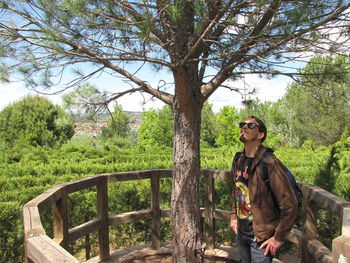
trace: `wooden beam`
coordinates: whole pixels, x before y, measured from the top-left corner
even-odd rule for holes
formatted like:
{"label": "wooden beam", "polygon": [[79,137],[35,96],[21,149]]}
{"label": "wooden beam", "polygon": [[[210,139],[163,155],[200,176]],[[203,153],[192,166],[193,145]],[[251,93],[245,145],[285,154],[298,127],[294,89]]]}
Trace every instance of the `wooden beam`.
{"label": "wooden beam", "polygon": [[99,182],[97,186],[97,214],[100,224],[99,223],[98,237],[99,251],[99,255],[102,262],[110,258],[109,241],[109,228],[108,205],[108,188],[107,186],[108,182],[108,178],[105,176],[99,178]]}
{"label": "wooden beam", "polygon": [[76,240],[80,238],[89,234],[90,233],[98,230],[101,223],[100,224],[100,219],[95,219],[90,221],[75,227],[69,230],[69,237],[68,242],[71,243]]}
{"label": "wooden beam", "polygon": [[41,211],[45,211],[51,208],[52,205],[61,198],[61,189],[64,188],[63,185],[56,185],[49,189],[44,192],[27,203],[26,202],[26,206],[37,207]]}
{"label": "wooden beam", "polygon": [[24,233],[25,239],[28,238],[39,235],[44,235],[46,234],[41,222],[40,215],[38,207],[34,207],[25,205],[23,208],[23,223]]}
{"label": "wooden beam", "polygon": [[27,255],[29,262],[31,261],[37,263],[79,263],[79,261],[73,257],[73,256],[47,236],[45,235],[40,235],[26,239]]}
{"label": "wooden beam", "polygon": [[160,248],[160,217],[161,219],[160,212],[160,175],[158,174],[154,174],[151,178],[151,208],[152,212],[151,231],[151,248],[157,250]]}
{"label": "wooden beam", "polygon": [[308,248],[308,244],[309,240],[317,239],[317,231],[316,227],[317,217],[316,203],[312,200],[309,199],[312,193],[312,189],[310,188],[304,189],[303,188],[303,193],[304,197],[302,211],[302,223],[303,227],[302,231],[301,254],[301,263],[314,263],[316,262],[313,256],[309,252]]}
{"label": "wooden beam", "polygon": [[215,209],[214,212],[214,217],[215,219],[228,220],[229,222],[230,218],[230,211],[226,210],[219,209]]}
{"label": "wooden beam", "polygon": [[129,212],[117,215],[113,215],[109,217],[109,225],[116,225],[134,222],[136,221],[143,220],[151,219],[152,217],[152,211],[148,209],[144,209],[146,210],[141,210],[137,211]]}
{"label": "wooden beam", "polygon": [[319,187],[309,184],[303,183],[299,183],[299,185],[303,188],[307,188],[309,192],[309,195],[308,200],[312,201],[326,209],[338,214],[342,211],[343,207],[350,207],[350,203],[347,201],[323,189]]}
{"label": "wooden beam", "polygon": [[65,190],[66,189],[61,189],[61,198],[58,200],[56,202],[52,207],[53,218],[54,240],[57,243],[67,250],[68,250],[69,245],[68,240],[68,196]]}
{"label": "wooden beam", "polygon": [[101,178],[106,178],[102,175],[94,175],[96,176],[85,177],[87,178],[82,178],[77,180],[62,184],[62,186],[64,186],[67,193],[68,194],[83,190],[89,188],[91,188],[100,184],[101,180]]}
{"label": "wooden beam", "polygon": [[290,232],[287,234],[286,239],[291,242],[300,246],[301,244],[302,236],[302,232],[300,230],[292,228]]}
{"label": "wooden beam", "polygon": [[308,241],[308,245],[307,245],[309,253],[310,254],[312,255],[315,262],[324,263],[332,263],[332,252],[324,245],[318,240],[317,239],[313,239]]}
{"label": "wooden beam", "polygon": [[204,222],[204,226],[205,224],[204,231],[205,231],[204,236],[206,244],[206,249],[209,250],[213,250],[215,246],[215,241],[214,237],[215,233],[214,224],[214,202],[213,198],[214,190],[214,179],[212,175],[209,174],[204,176],[205,186],[205,201]]}

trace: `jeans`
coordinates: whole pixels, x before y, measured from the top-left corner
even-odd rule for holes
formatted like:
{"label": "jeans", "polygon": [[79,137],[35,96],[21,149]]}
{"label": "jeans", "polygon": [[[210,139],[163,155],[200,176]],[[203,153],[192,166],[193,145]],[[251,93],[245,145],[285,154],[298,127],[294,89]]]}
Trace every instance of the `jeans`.
{"label": "jeans", "polygon": [[241,261],[243,263],[271,263],[273,257],[270,255],[266,256],[264,255],[265,251],[265,248],[261,249],[259,249],[259,248],[263,242],[257,242],[255,238],[249,237],[238,233],[236,237],[237,239],[237,243],[239,250]]}

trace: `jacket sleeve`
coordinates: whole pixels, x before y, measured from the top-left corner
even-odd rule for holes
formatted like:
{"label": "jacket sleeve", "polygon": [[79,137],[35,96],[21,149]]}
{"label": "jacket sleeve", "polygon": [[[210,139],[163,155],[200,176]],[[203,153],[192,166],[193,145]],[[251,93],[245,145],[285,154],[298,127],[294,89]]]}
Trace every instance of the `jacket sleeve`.
{"label": "jacket sleeve", "polygon": [[285,237],[290,231],[296,220],[298,206],[298,202],[293,191],[292,187],[286,174],[286,169],[280,161],[273,155],[269,160],[268,173],[269,171],[269,182],[271,190],[277,205],[280,212],[280,219],[276,227],[274,235],[275,239],[279,241],[284,241]]}

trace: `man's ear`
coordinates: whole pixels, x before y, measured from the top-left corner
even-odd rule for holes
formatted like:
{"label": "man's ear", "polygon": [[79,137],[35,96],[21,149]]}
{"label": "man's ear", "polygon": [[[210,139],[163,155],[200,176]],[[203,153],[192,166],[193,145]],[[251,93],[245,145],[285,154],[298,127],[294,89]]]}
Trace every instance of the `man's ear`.
{"label": "man's ear", "polygon": [[265,135],[265,133],[263,132],[259,132],[258,137],[258,139],[262,140]]}

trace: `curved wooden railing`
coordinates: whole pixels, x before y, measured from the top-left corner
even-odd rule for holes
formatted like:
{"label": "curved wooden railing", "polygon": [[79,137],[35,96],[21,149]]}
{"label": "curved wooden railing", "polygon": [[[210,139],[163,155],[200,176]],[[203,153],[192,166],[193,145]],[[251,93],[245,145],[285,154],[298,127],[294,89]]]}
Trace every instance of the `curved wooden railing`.
{"label": "curved wooden railing", "polygon": [[[108,226],[148,219],[151,219],[151,248],[160,249],[160,217],[170,217],[170,209],[160,209],[160,178],[170,178],[173,170],[147,170],[143,171],[124,172],[98,175],[55,186],[35,198],[26,204],[23,209],[23,219],[25,242],[25,259],[29,262],[80,262],[66,250],[71,243],[81,237],[85,236],[94,231],[98,231],[99,259],[103,261],[110,258]],[[303,194],[302,217],[302,230],[293,229],[287,238],[291,241],[300,245],[301,252],[301,262],[350,262],[350,203],[318,187],[308,184],[301,183]],[[141,179],[149,179],[151,187],[151,209],[131,212],[118,215],[108,215],[108,183]],[[214,219],[220,219],[229,220],[230,211],[215,209],[213,197],[215,179],[228,179],[230,172],[223,170],[200,170],[205,182],[205,207],[201,210],[204,217],[205,230],[204,237],[207,251],[215,248],[215,240]],[[97,192],[97,218],[68,230],[68,194],[96,186]],[[325,208],[339,215],[341,235],[333,240],[332,252],[317,239],[317,207]],[[53,226],[54,238],[52,239],[47,236],[40,220],[40,213],[53,208]]]}

